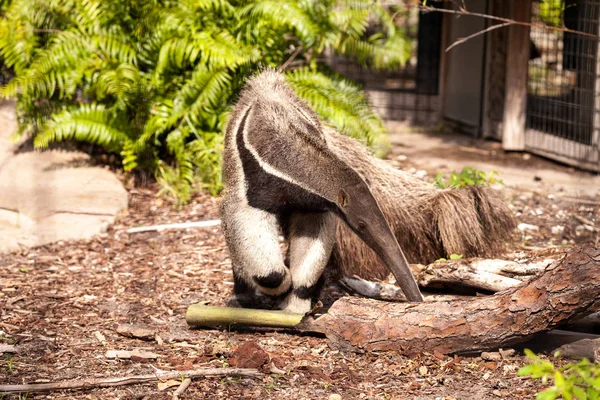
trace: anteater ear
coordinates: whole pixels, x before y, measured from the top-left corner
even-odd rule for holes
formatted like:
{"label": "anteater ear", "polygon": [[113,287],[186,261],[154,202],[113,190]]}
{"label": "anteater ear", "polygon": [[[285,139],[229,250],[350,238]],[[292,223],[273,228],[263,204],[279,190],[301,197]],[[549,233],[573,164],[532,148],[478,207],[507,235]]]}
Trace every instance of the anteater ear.
{"label": "anteater ear", "polygon": [[345,190],[344,189],[340,189],[338,193],[338,207],[343,210],[347,208],[349,204],[349,197]]}

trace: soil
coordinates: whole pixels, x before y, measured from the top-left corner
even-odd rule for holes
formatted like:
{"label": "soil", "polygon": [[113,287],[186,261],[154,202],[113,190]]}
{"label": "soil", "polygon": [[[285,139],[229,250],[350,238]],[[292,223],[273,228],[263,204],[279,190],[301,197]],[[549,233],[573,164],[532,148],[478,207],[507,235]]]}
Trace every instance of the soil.
{"label": "soil", "polygon": [[[217,228],[174,230],[129,234],[125,231],[130,227],[218,218],[218,200],[200,194],[186,207],[179,209],[156,196],[158,187],[129,188],[129,208],[106,233],[87,241],[62,242],[3,255],[0,261],[0,343],[18,345],[19,353],[0,355],[0,384],[48,382],[97,377],[116,377],[152,373],[155,368],[172,371],[206,367],[255,366],[268,373],[262,378],[196,378],[180,398],[185,399],[337,399],[530,399],[543,388],[539,381],[518,377],[516,371],[527,362],[520,352],[497,361],[487,361],[478,356],[470,357],[424,354],[410,358],[391,352],[358,354],[330,350],[324,338],[273,330],[245,331],[222,329],[189,330],[183,317],[187,306],[199,302],[212,305],[225,305],[232,288],[231,267],[221,230]],[[504,258],[517,258],[549,247],[563,249],[582,243],[600,243],[600,198],[571,197],[506,189],[519,222],[523,231],[516,232]],[[33,394],[20,398],[77,399],[171,399],[176,386],[160,391],[156,382],[118,387]],[[158,354],[156,359],[134,358],[127,360],[107,359],[106,351],[136,349]],[[127,337],[118,326],[125,323],[143,325],[155,333],[144,340]]]}

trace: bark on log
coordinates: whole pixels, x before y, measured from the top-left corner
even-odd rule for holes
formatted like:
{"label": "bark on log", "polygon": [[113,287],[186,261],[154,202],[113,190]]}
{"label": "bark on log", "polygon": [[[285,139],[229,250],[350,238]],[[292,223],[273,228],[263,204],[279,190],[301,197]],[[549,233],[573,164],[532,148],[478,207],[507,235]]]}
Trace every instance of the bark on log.
{"label": "bark on log", "polygon": [[[553,259],[547,259],[526,263],[517,263],[512,261],[493,259],[474,259],[469,260],[438,262],[428,265],[410,264],[410,268],[419,286],[423,289],[444,287],[448,288],[465,287],[493,292],[497,292],[520,285],[524,281],[531,279],[534,275],[541,272],[552,263]],[[368,281],[357,277],[345,277],[340,280],[340,284],[348,291],[366,297],[380,300],[393,301],[407,301],[402,291],[396,284],[390,283]],[[424,292],[425,301],[437,301],[437,299],[428,299]]]}
{"label": "bark on log", "polygon": [[335,302],[327,313],[314,320],[307,320],[300,324],[302,329],[325,333],[333,347],[362,351],[383,350],[396,350],[408,354],[426,351],[446,354],[476,352],[509,346],[523,341],[535,334],[549,330],[596,311],[600,310],[600,249],[586,248],[573,250],[546,270],[544,273],[524,284],[489,297],[482,297],[469,301],[458,301],[412,304],[390,303],[358,298],[343,298]]}

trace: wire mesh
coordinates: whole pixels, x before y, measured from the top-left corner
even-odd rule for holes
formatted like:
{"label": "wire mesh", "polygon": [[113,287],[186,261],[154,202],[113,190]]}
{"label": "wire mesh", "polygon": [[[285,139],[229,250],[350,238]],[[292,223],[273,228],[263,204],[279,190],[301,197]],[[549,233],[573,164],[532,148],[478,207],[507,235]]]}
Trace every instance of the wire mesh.
{"label": "wire mesh", "polygon": [[[528,91],[527,124],[528,128],[587,145],[592,144],[594,129],[594,113],[596,90],[596,70],[598,51],[598,39],[553,29],[547,29],[541,26],[533,26],[531,30],[530,57],[528,72]],[[565,0],[555,1],[533,2],[532,23],[556,27],[563,27],[596,35],[598,31],[598,22],[600,7],[600,0]],[[561,149],[547,149],[546,150],[559,152]]]}
{"label": "wire mesh", "polygon": [[405,65],[393,70],[377,70],[362,66],[350,59],[337,55],[331,57],[329,63],[333,70],[361,84],[369,94],[370,100],[375,109],[384,118],[392,120],[407,120],[413,123],[424,124],[431,124],[437,122],[440,108],[438,95],[440,60],[441,33],[442,17],[441,13],[421,13],[416,5],[415,0],[404,0],[396,3],[393,12],[396,25],[410,45],[410,55]]}

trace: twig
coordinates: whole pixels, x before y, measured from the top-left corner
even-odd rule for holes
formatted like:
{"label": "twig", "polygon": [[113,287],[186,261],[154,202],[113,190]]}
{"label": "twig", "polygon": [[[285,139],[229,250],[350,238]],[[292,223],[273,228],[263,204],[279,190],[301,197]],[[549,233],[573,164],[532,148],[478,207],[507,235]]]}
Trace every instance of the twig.
{"label": "twig", "polygon": [[594,222],[590,221],[590,220],[585,218],[578,215],[573,215],[574,218],[579,222],[590,227],[593,231],[597,231],[596,230]]}
{"label": "twig", "polygon": [[297,56],[303,49],[303,46],[299,46],[292,54],[278,69],[279,72],[284,71],[289,65]]}
{"label": "twig", "polygon": [[417,5],[416,7],[421,10],[427,12],[438,12],[457,15],[478,17],[497,21],[507,23],[530,27],[534,27],[547,30],[552,30],[571,33],[594,38],[598,37],[597,35],[571,29],[564,27],[555,27],[544,24],[512,20],[508,18],[501,17],[485,14],[483,13],[471,12],[461,7],[461,10],[446,9],[423,5]]}
{"label": "twig", "polygon": [[190,386],[191,382],[191,378],[187,378],[182,381],[180,385],[173,394],[172,399],[173,400],[178,400],[180,395],[184,393],[186,389]]}
{"label": "twig", "polygon": [[501,24],[493,25],[483,30],[474,33],[466,37],[460,38],[448,47],[446,48],[445,52],[449,51],[453,48],[467,41],[476,37],[484,34],[493,30],[516,24],[513,22],[507,22]]}
{"label": "twig", "polygon": [[559,196],[558,199],[569,202],[571,202],[588,205],[591,206],[600,206],[600,201],[597,201],[585,199],[566,196]]}
{"label": "twig", "polygon": [[188,378],[201,377],[224,376],[262,377],[264,375],[255,369],[245,368],[204,368],[202,369],[180,371],[157,371],[153,374],[128,376],[124,377],[95,378],[48,383],[34,384],[0,385],[0,393],[43,392],[61,390],[80,390],[101,387],[113,387],[160,380],[177,379],[183,377]]}
{"label": "twig", "polygon": [[197,221],[196,222],[178,223],[157,225],[145,226],[131,228],[126,231],[128,233],[136,233],[154,231],[161,231],[167,229],[178,229],[199,228],[203,228],[216,226],[220,225],[221,221],[219,218],[215,220]]}

